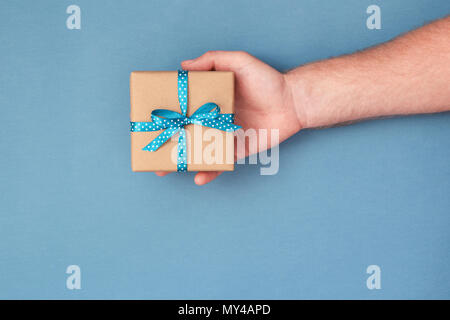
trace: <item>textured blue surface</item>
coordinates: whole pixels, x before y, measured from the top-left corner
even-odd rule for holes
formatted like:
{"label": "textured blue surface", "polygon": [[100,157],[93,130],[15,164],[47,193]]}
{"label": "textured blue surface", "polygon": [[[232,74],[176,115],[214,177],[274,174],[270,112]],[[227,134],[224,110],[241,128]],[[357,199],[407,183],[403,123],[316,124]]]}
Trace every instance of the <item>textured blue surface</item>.
{"label": "textured blue surface", "polygon": [[[334,1],[229,1],[3,1],[0,5],[0,298],[334,298],[450,298],[450,113],[371,121],[344,127],[301,132],[280,147],[280,172],[275,176],[260,176],[258,166],[239,166],[206,187],[194,186],[192,173],[158,178],[153,173],[132,173],[130,167],[129,112],[129,73],[134,70],[176,70],[181,60],[195,57],[210,49],[246,50],[282,71],[306,62],[350,52],[379,43],[449,13],[449,0],[374,1],[358,0]],[[380,4],[382,11],[382,30],[368,30],[365,25],[367,5]],[[367,290],[365,268],[374,263],[382,269],[382,290]],[[78,264],[82,271],[82,290],[66,290],[66,266]],[[75,2],[82,10],[82,30],[66,29],[66,7]]]}

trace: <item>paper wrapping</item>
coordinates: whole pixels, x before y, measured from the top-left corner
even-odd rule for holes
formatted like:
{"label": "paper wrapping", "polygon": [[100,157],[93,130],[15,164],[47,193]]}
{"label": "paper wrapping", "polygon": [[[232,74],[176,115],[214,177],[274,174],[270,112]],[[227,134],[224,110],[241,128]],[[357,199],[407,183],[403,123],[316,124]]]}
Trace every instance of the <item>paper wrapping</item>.
{"label": "paper wrapping", "polygon": [[[178,101],[177,84],[177,71],[136,71],[131,73],[130,80],[130,93],[131,107],[130,118],[131,122],[150,121],[151,112],[156,109],[166,109],[181,112]],[[208,128],[194,124],[185,125],[187,135],[188,171],[234,171],[234,132],[225,132],[220,130]],[[188,79],[188,103],[187,116],[192,115],[199,107],[208,102],[215,102],[220,108],[222,113],[234,113],[234,73],[218,71],[190,71]],[[170,139],[155,152],[144,151],[143,148],[163,131],[162,130],[150,132],[131,132],[131,165],[133,171],[177,171],[176,157],[174,155],[178,142],[178,134]],[[213,134],[208,134],[206,130],[214,130]],[[213,155],[212,159],[209,155]]]}

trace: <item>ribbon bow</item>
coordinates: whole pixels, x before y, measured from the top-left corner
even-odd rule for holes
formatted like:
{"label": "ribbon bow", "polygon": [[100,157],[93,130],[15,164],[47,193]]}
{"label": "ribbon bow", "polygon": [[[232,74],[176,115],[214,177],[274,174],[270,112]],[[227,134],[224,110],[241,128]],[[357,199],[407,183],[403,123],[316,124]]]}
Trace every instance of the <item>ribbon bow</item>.
{"label": "ribbon bow", "polygon": [[179,131],[177,166],[177,171],[182,172],[187,171],[186,133],[184,126],[190,124],[196,124],[229,132],[237,130],[241,127],[234,124],[234,114],[220,114],[220,108],[217,104],[210,102],[206,103],[200,107],[189,117],[186,115],[187,111],[187,105],[188,71],[178,70],[178,97],[181,113],[165,109],[157,109],[151,112],[151,122],[130,122],[131,128],[131,132],[146,132],[166,129],[147,145],[142,150],[153,152],[157,150],[169,139]]}

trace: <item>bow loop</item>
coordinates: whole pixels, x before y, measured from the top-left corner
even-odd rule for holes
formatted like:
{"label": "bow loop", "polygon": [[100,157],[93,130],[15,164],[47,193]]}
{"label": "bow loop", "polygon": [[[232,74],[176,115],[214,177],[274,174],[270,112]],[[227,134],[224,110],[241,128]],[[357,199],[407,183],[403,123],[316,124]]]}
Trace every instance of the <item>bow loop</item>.
{"label": "bow loop", "polygon": [[210,119],[212,119],[217,118],[220,113],[220,108],[217,104],[210,102],[205,104],[198,108],[190,118],[197,120]]}
{"label": "bow loop", "polygon": [[185,117],[185,116],[177,112],[171,110],[163,109],[157,109],[152,111],[151,116],[152,122],[159,126],[159,127],[163,129],[166,128],[172,128],[176,126],[179,126],[183,121]]}

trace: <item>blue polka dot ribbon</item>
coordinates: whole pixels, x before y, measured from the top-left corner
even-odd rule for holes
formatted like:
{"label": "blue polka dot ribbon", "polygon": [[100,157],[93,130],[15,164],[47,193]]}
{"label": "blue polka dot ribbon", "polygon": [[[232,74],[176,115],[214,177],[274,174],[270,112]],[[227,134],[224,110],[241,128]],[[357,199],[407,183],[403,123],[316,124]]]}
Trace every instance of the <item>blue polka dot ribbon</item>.
{"label": "blue polka dot ribbon", "polygon": [[188,98],[187,94],[188,84],[188,71],[178,70],[178,97],[181,113],[165,109],[157,109],[151,112],[151,122],[130,122],[131,128],[131,132],[148,132],[166,129],[141,150],[153,152],[157,150],[168,140],[179,131],[177,166],[177,171],[182,172],[187,171],[187,159],[186,134],[184,126],[190,124],[196,124],[224,131],[231,132],[240,128],[240,126],[234,124],[234,114],[220,114],[220,108],[217,104],[210,102],[206,103],[200,107],[189,118],[187,115],[187,104]]}

